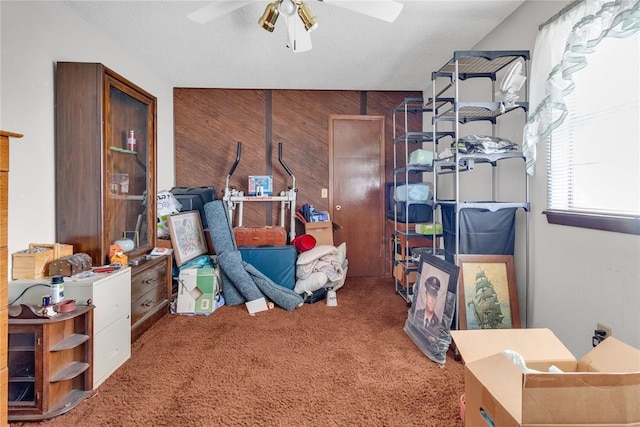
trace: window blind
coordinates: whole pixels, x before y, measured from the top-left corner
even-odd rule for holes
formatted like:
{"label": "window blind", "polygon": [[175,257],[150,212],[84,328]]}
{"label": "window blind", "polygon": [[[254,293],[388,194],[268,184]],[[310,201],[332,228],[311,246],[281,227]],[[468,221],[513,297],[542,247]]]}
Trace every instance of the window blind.
{"label": "window blind", "polygon": [[564,98],[568,114],[563,123],[551,133],[547,146],[547,195],[549,209],[579,213],[640,216],[640,110],[639,105],[640,83],[640,32],[636,32],[633,36],[625,38],[606,37],[596,46],[594,52],[586,56],[587,65],[572,75],[574,89]]}

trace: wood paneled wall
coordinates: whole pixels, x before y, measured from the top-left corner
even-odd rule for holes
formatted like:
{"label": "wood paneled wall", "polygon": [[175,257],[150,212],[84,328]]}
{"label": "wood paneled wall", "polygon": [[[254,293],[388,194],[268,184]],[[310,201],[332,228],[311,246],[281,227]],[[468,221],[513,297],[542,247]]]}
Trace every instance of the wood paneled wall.
{"label": "wood paneled wall", "polygon": [[[246,192],[248,175],[274,175],[274,191],[285,190],[292,181],[278,161],[278,143],[283,143],[283,159],[295,175],[298,192],[297,201],[298,206],[308,203],[320,210],[328,210],[328,199],[321,198],[321,188],[329,188],[328,161],[328,117],[333,114],[348,115],[385,115],[386,148],[385,157],[386,180],[393,180],[393,130],[392,111],[407,97],[422,97],[420,92],[274,90],[175,88],[174,95],[176,186],[193,186],[214,185],[221,199],[227,175],[235,159],[237,142],[242,141],[241,160],[230,181],[230,185]],[[245,205],[244,223],[248,225],[278,224],[279,204],[250,203]]]}

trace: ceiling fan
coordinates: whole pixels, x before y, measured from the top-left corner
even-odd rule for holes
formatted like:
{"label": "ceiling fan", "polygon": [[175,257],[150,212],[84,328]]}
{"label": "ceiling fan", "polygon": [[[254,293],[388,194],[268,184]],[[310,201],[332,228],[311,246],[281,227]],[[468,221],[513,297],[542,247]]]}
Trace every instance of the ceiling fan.
{"label": "ceiling fan", "polygon": [[[298,0],[274,0],[268,3],[263,14],[258,20],[259,26],[272,33],[278,18],[281,14],[286,21],[287,31],[287,46],[295,52],[303,52],[312,49],[310,34],[308,34],[319,26],[319,20],[312,11],[308,1]],[[399,15],[403,7],[401,2],[393,0],[353,0],[349,1],[337,0],[316,0],[360,13],[392,23]],[[218,0],[191,13],[187,17],[196,23],[205,23],[238,9],[250,3],[250,1],[238,1]]]}

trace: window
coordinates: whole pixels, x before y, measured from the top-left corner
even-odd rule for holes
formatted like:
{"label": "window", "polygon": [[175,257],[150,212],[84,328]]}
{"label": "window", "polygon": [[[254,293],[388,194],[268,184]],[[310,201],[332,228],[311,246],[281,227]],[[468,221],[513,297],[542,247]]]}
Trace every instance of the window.
{"label": "window", "polygon": [[640,111],[639,107],[640,77],[639,55],[640,51],[640,37],[637,32],[633,37],[623,39],[607,38],[596,47],[596,51],[587,57],[587,66],[573,74],[574,90],[564,98],[567,109],[567,115],[562,124],[552,132],[547,148],[548,170],[548,209],[595,214],[640,216]]}
{"label": "window", "polygon": [[[533,57],[532,87],[532,112],[525,130],[525,155],[538,142],[545,141],[547,157],[547,219],[551,223],[635,234],[640,234],[640,34],[639,1],[608,2],[599,0],[575,3],[541,27]],[[544,54],[536,76],[536,55],[543,49],[550,52]],[[535,153],[527,160],[530,167],[535,161]],[[538,103],[533,99],[538,90]],[[548,24],[551,28],[542,28]]]}

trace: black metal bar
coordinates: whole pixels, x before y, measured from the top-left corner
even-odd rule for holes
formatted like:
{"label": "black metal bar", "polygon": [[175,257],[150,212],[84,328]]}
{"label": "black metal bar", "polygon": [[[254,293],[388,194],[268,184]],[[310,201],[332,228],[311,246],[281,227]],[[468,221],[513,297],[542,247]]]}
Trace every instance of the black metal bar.
{"label": "black metal bar", "polygon": [[240,161],[241,155],[241,148],[242,144],[239,140],[237,143],[237,152],[235,161],[232,166],[229,172],[228,171],[227,179],[231,177]]}

